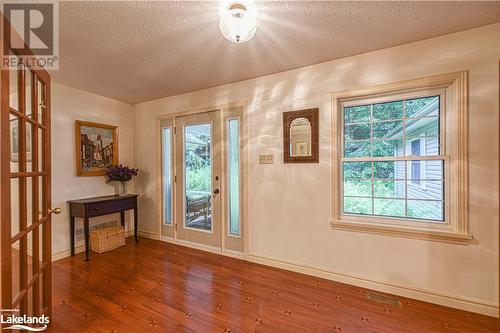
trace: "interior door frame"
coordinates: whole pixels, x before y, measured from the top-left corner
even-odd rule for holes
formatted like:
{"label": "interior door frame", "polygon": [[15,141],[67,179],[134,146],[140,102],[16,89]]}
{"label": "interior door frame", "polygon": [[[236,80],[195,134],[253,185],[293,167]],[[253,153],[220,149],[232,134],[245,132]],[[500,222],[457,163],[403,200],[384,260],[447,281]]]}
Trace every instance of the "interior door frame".
{"label": "interior door frame", "polygon": [[[11,176],[10,163],[11,159],[10,144],[10,77],[9,71],[2,68],[0,72],[1,83],[0,88],[0,144],[1,148],[0,161],[0,262],[2,270],[0,277],[0,306],[4,309],[11,309],[13,301],[19,302],[22,315],[28,311],[25,297],[31,288],[33,288],[33,303],[39,303],[42,313],[51,318],[52,312],[52,306],[51,235],[51,216],[49,212],[51,201],[51,134],[51,82],[49,73],[42,69],[30,69],[35,75],[32,80],[37,85],[31,87],[31,91],[37,91],[39,78],[45,85],[45,143],[42,147],[42,155],[46,162],[42,171],[32,173],[41,173],[37,177],[44,175],[43,182],[46,190],[43,197],[41,210],[45,210],[45,215],[43,225],[37,217],[39,225],[31,229],[27,228],[24,232],[20,230],[18,234],[23,234],[18,240],[26,239],[20,250],[20,264],[27,264],[27,247],[28,233],[32,232],[33,244],[38,245],[38,229],[43,228],[44,245],[42,251],[44,265],[41,272],[39,272],[40,266],[33,267],[32,277],[28,277],[21,266],[19,275],[23,275],[25,282],[19,285],[19,299],[13,300],[12,290],[12,265],[11,204]],[[0,46],[4,49],[9,48],[9,38],[4,38],[4,33],[11,33],[10,24],[0,12]],[[34,151],[38,144],[44,144],[38,142],[38,133],[32,133],[33,138],[32,155],[39,152]],[[21,148],[25,139],[25,131],[20,129],[19,138]],[[34,56],[30,51],[14,52],[19,56]],[[38,260],[39,254],[39,248],[33,248],[32,258],[36,255]],[[38,288],[44,288],[43,299],[39,299]],[[32,106],[32,113],[38,112],[37,100]],[[24,85],[24,75],[18,85]],[[39,315],[37,307],[32,315]],[[43,280],[39,281],[41,273],[43,273]],[[26,44],[24,50],[30,50]],[[31,278],[36,274],[37,278]],[[37,207],[38,203],[32,206]],[[24,98],[24,93],[20,95]]]}
{"label": "interior door frame", "polygon": [[[240,187],[241,233],[241,250],[233,250],[226,240],[227,228],[227,221],[225,192],[226,182],[225,158],[227,145],[225,132],[223,129],[222,144],[223,148],[222,158],[221,187],[223,191],[221,210],[223,211],[221,223],[222,242],[220,249],[188,243],[177,239],[174,222],[171,226],[163,225],[163,191],[162,187],[163,181],[158,181],[156,190],[158,199],[156,207],[157,229],[154,233],[145,232],[141,233],[142,236],[162,240],[167,242],[195,248],[226,255],[234,257],[244,257],[248,256],[248,240],[249,238],[248,211],[248,126],[248,103],[246,100],[200,108],[196,108],[179,111],[169,112],[156,116],[155,122],[156,134],[156,155],[157,159],[156,163],[157,169],[156,175],[158,179],[162,180],[163,175],[162,158],[163,160],[162,143],[162,123],[173,128],[175,124],[174,118],[178,117],[221,110],[221,127],[230,117],[234,117],[235,110],[239,110],[240,126],[240,169],[241,183]],[[175,219],[176,195],[173,193],[173,215]],[[173,139],[171,144],[175,147],[175,139]],[[175,189],[175,182],[173,186]]]}

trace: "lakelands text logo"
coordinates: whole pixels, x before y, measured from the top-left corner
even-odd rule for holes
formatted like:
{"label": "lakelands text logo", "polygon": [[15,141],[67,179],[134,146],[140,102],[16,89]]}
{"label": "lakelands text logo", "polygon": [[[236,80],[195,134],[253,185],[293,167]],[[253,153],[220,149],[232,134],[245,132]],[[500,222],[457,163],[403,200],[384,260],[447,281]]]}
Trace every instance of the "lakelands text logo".
{"label": "lakelands text logo", "polygon": [[33,332],[40,332],[46,330],[49,323],[49,317],[43,315],[36,317],[23,315],[22,317],[15,314],[19,311],[18,310],[8,309],[2,309],[0,316],[0,324],[3,330],[21,330]]}
{"label": "lakelands text logo", "polygon": [[59,49],[58,0],[52,0],[31,1],[13,0],[4,0],[1,7],[5,18],[9,23],[9,29],[4,36],[6,37],[7,41],[4,45],[2,63],[2,69],[14,69],[23,65],[39,69],[41,68],[51,70],[58,69]]}

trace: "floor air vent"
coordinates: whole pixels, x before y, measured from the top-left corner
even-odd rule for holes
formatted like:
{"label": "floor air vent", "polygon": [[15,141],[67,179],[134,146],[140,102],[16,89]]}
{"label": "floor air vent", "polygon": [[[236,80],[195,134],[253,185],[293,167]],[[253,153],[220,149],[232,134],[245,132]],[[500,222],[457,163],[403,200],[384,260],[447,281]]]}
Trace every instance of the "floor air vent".
{"label": "floor air vent", "polygon": [[371,292],[367,292],[367,299],[377,302],[386,304],[391,305],[397,307],[402,307],[402,303],[395,297],[376,293]]}

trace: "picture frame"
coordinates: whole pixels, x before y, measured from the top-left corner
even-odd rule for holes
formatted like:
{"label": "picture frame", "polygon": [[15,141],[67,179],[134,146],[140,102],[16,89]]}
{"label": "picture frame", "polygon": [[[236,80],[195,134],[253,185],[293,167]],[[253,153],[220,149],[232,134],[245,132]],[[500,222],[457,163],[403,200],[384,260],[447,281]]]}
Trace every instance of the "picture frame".
{"label": "picture frame", "polygon": [[[311,108],[302,110],[283,112],[283,149],[284,163],[319,163],[319,108]],[[307,128],[307,136],[299,135],[293,136],[291,135],[292,129],[299,127]],[[296,126],[298,124],[301,126]]]}
{"label": "picture frame", "polygon": [[77,176],[101,176],[105,175],[108,168],[113,165],[117,165],[119,160],[118,155],[118,127],[113,125],[109,125],[91,122],[77,120],[75,123],[75,146],[76,172]]}

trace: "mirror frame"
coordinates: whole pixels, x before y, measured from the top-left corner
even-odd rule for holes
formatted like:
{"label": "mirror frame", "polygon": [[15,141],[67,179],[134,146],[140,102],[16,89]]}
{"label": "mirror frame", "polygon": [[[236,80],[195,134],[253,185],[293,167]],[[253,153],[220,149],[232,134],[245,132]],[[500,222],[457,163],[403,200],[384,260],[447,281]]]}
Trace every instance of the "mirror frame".
{"label": "mirror frame", "polygon": [[[284,163],[319,163],[319,108],[313,108],[311,109],[307,109],[295,111],[283,112],[283,143]],[[290,127],[293,121],[298,118],[304,118],[308,119],[311,125],[311,156],[290,156]]]}

